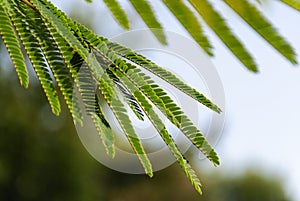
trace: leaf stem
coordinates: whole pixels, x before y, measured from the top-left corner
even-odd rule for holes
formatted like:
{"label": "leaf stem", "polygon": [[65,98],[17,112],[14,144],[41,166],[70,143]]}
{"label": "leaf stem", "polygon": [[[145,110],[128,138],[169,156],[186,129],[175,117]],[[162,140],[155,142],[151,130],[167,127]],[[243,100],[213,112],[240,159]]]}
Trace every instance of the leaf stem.
{"label": "leaf stem", "polygon": [[27,0],[22,0],[24,3],[33,9],[36,9],[32,3],[31,3]]}

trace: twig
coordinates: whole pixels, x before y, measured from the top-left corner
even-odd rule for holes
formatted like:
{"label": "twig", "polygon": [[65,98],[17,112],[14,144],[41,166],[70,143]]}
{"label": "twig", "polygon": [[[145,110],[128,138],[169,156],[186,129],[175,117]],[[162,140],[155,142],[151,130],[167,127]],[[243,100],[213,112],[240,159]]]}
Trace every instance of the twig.
{"label": "twig", "polygon": [[32,3],[31,3],[27,0],[22,0],[24,3],[33,9],[36,9]]}

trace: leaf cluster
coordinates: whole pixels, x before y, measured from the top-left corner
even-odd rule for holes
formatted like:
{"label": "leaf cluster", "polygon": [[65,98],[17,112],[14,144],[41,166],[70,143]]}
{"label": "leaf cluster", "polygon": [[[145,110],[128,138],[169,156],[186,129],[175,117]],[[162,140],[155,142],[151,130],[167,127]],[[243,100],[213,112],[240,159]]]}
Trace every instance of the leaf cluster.
{"label": "leaf cluster", "polygon": [[[17,72],[21,85],[28,87],[29,82],[28,67],[24,59],[28,57],[46,95],[53,113],[59,116],[61,109],[59,94],[61,93],[73,118],[75,124],[83,125],[83,113],[86,112],[92,119],[108,155],[115,157],[115,134],[106,115],[103,111],[100,100],[105,100],[118,122],[130,144],[144,168],[146,175],[153,176],[152,164],[140,139],[134,128],[127,108],[131,109],[140,120],[149,119],[178,162],[197,191],[201,193],[201,184],[195,172],[178,148],[174,140],[156,110],[157,107],[214,165],[219,165],[219,158],[204,136],[181,109],[169,96],[166,91],[153,81],[151,77],[145,74],[141,69],[153,73],[205,106],[218,113],[222,111],[218,107],[202,94],[179,79],[175,75],[128,48],[102,37],[98,36],[86,27],[71,19],[47,0],[0,0],[0,35],[5,44]],[[146,1],[132,1],[136,8],[145,9],[150,9]],[[153,16],[146,20],[146,14],[145,19],[149,25],[157,22]],[[84,112],[80,106],[82,100],[85,108]],[[20,50],[24,47],[25,53]],[[120,7],[114,7],[114,11]],[[80,94],[80,99],[76,94]]]}
{"label": "leaf cluster", "polygon": [[[204,30],[208,26],[224,44],[235,57],[249,70],[256,73],[259,70],[255,60],[242,41],[242,37],[236,35],[226,21],[226,16],[223,16],[217,9],[213,2],[209,0],[175,0],[162,0],[166,7],[172,13],[191,36],[208,55],[213,56],[213,46]],[[296,54],[292,47],[283,36],[281,36],[272,24],[260,11],[256,3],[248,0],[224,0],[222,3],[234,12],[259,35],[285,58],[293,64],[297,64]],[[146,25],[150,28],[156,28],[154,34],[157,38],[160,41],[164,44],[167,40],[161,25],[154,12],[151,6],[151,1],[141,0],[129,0]],[[116,20],[123,28],[127,29],[130,27],[129,22],[125,12],[116,0],[112,1],[103,0],[104,2],[111,11]],[[300,11],[300,4],[298,0],[280,0],[280,2]]]}

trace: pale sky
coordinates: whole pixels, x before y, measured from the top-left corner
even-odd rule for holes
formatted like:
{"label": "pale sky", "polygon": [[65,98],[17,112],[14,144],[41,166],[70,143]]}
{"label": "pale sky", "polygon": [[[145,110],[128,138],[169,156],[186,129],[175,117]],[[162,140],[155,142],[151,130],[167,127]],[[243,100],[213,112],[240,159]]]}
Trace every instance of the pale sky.
{"label": "pale sky", "polygon": [[[214,2],[218,2],[217,6],[227,17],[230,25],[236,27],[235,31],[243,40],[247,47],[253,54],[259,64],[260,74],[254,74],[246,70],[219,41],[214,35],[209,32],[210,37],[215,47],[215,57],[212,61],[218,71],[224,86],[226,98],[226,121],[225,132],[216,148],[221,158],[222,165],[218,168],[233,171],[239,171],[250,166],[262,169],[271,174],[282,177],[288,193],[296,201],[300,201],[300,160],[298,154],[300,150],[299,144],[300,140],[300,71],[299,67],[294,67],[254,33],[219,1]],[[297,26],[300,19],[300,14],[276,1],[270,1],[263,9],[266,15],[286,38],[292,43],[299,56],[300,54],[300,30]],[[125,32],[114,22],[101,1],[93,0],[94,4],[87,5],[83,0],[79,0],[82,4],[75,6],[81,9],[80,15],[86,15],[85,7],[89,9],[89,18],[94,18],[93,25],[97,25],[100,20],[105,19],[104,23],[99,23],[103,26],[94,29],[98,34],[110,37]],[[162,10],[158,14],[165,28],[188,36],[182,28],[173,18],[168,11],[164,11],[160,1],[155,1],[156,10]],[[128,13],[132,18],[137,18],[132,25],[133,29],[145,27],[132,9],[128,9]],[[53,0],[54,4],[66,11],[71,4],[75,5],[74,0],[63,1]],[[126,8],[131,6],[123,2]],[[104,29],[105,25],[112,25]]]}

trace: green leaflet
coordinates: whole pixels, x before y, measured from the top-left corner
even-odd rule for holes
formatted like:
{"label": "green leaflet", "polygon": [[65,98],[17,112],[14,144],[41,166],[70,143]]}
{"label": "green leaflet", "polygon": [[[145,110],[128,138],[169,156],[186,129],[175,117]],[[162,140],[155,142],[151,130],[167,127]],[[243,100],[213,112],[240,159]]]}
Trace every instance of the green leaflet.
{"label": "green leaflet", "polygon": [[[141,110],[137,104],[135,99],[133,95],[129,93],[126,89],[114,74],[113,74],[107,69],[105,69],[105,71],[108,75],[109,77],[123,94],[124,98],[134,113],[138,119],[143,120],[143,114]],[[93,51],[93,52],[96,56],[97,59],[102,66],[106,67],[111,65],[111,61],[110,61],[97,51]],[[88,39],[90,33],[83,30],[78,29],[78,30],[84,37],[86,34]],[[102,46],[105,45],[101,40],[100,43],[97,43],[97,47],[98,45]],[[90,46],[96,45],[94,44],[87,44]],[[86,40],[87,42],[91,42],[87,39]]]}
{"label": "green leaflet", "polygon": [[88,115],[91,117],[95,125],[99,135],[106,150],[107,154],[113,158],[115,154],[114,138],[114,134],[99,104],[98,92],[96,83],[93,78],[93,76],[90,71],[86,63],[80,63],[82,62],[76,63],[79,56],[75,54],[73,59],[69,62],[73,63],[72,66],[76,66],[79,72],[76,81],[80,93]]}
{"label": "green leaflet", "polygon": [[[206,140],[204,136],[193,124],[189,119],[167,94],[166,92],[153,82],[152,82],[150,77],[146,76],[137,68],[132,68],[133,72],[127,73],[130,78],[147,96],[168,118],[172,123],[178,127],[209,160],[216,165],[219,165],[219,161],[218,157],[216,153]],[[140,80],[146,81],[143,84]]]}
{"label": "green leaflet", "polygon": [[145,170],[145,173],[149,175],[151,178],[153,175],[152,166],[150,161],[148,158],[139,138],[136,133],[132,125],[126,110],[123,104],[118,98],[114,92],[114,90],[111,86],[114,84],[109,80],[107,74],[103,74],[103,79],[99,80],[99,89],[106,101],[115,115],[117,119],[127,138],[138,157]]}
{"label": "green leaflet", "polygon": [[43,3],[47,3],[46,6],[39,1],[37,0],[31,0],[31,2],[36,8],[45,20],[45,24],[50,24],[50,26],[53,26],[57,31],[76,52],[90,65],[94,65],[99,66],[94,55],[89,53],[89,50],[84,47],[70,31],[68,28],[68,23],[70,23],[71,22],[62,16],[59,18],[53,13],[49,10],[47,6],[52,5],[48,2],[43,0]]}
{"label": "green leaflet", "polygon": [[[102,111],[97,102],[95,83],[93,82],[92,75],[88,66],[92,66],[101,70],[101,68],[96,59],[94,55],[88,53],[86,49],[82,45],[70,32],[64,29],[61,24],[63,21],[66,26],[72,21],[66,19],[64,15],[61,15],[61,20],[59,26],[52,26],[52,24],[46,21],[47,26],[57,30],[58,28],[62,28],[59,33],[58,31],[52,32],[54,37],[56,41],[59,45],[62,56],[71,73],[74,80],[82,97],[87,112],[91,117],[102,140],[104,146],[108,154],[113,158],[115,153],[114,146],[114,135]],[[45,8],[45,12],[49,18],[53,18],[58,21],[58,18],[53,17]],[[43,2],[52,9],[56,9],[52,5],[45,1]],[[70,52],[74,52],[75,48],[77,50],[75,54],[70,54]],[[96,69],[97,73],[96,74],[101,76],[102,72],[98,72]],[[82,56],[89,62],[85,63]],[[72,46],[71,48],[70,43]]]}
{"label": "green leaflet", "polygon": [[[91,69],[93,75],[96,82],[97,82],[99,91],[107,102],[118,121],[131,146],[137,155],[144,169],[146,174],[151,177],[153,176],[152,165],[142,145],[140,140],[133,127],[131,121],[123,104],[117,95],[115,91],[117,87],[114,83],[109,77],[109,75],[105,72],[100,75],[94,71],[98,69]],[[99,63],[104,70],[112,62],[108,61],[108,63],[106,57],[100,58],[103,55],[97,55]],[[103,43],[98,45],[101,46],[107,46]]]}
{"label": "green leaflet", "polygon": [[110,42],[106,38],[100,37],[96,35],[91,31],[81,25],[77,25],[80,27],[81,35],[82,33],[88,42],[89,40],[91,44],[96,48],[102,45],[103,42],[105,42],[109,48],[115,52],[119,55],[127,59],[148,70],[174,86],[194,99],[207,107],[220,114],[221,110],[201,93],[187,85],[174,75],[170,72],[159,66],[142,56],[134,52],[130,49],[123,46],[117,43]]}
{"label": "green leaflet", "polygon": [[138,119],[143,121],[144,120],[144,116],[143,113],[140,108],[136,101],[135,97],[131,94],[130,94],[126,88],[120,81],[112,72],[107,69],[106,71],[110,77],[118,87],[123,94],[124,96],[126,101]]}
{"label": "green leaflet", "polygon": [[[70,23],[72,24],[71,27],[75,30],[77,34],[82,36],[87,41],[88,41],[93,44],[87,44],[87,46],[93,45],[95,47],[101,46],[104,44],[102,40],[90,30],[83,26],[78,23],[74,22],[75,23]],[[125,93],[124,94],[127,102],[138,119],[143,120],[143,115],[139,108],[136,104],[136,102],[133,96]],[[97,55],[96,53],[96,57],[98,57]]]}
{"label": "green leaflet", "polygon": [[42,19],[40,19],[38,15],[34,12],[29,12],[33,10],[29,8],[29,10],[26,14],[31,20],[30,24],[34,27],[35,31],[35,36],[39,43],[46,59],[52,71],[58,85],[63,95],[69,109],[71,113],[75,124],[78,123],[82,125],[82,119],[81,112],[79,107],[78,102],[73,96],[73,89],[74,83],[71,75],[64,61],[61,53],[58,47],[56,42],[51,34],[49,30],[54,31],[51,26],[49,29],[45,25]]}
{"label": "green leaflet", "polygon": [[102,117],[98,117],[100,116],[95,114],[97,113],[92,113],[92,118],[95,124],[97,130],[99,134],[103,144],[106,150],[107,154],[113,158],[114,158],[115,155],[114,134],[112,131],[112,129],[103,124],[103,119],[100,118]]}
{"label": "green leaflet", "polygon": [[242,0],[238,1],[234,0],[224,0],[227,4],[229,6],[246,22],[259,34],[271,45],[282,55],[287,59],[293,64],[297,64],[296,55],[296,54],[293,49],[285,39],[277,33],[276,29],[270,24],[254,5],[253,5],[246,0]]}
{"label": "green leaflet", "polygon": [[95,97],[95,105],[96,103],[95,113],[92,113],[92,118],[94,121],[94,122],[104,146],[108,155],[114,158],[115,154],[115,144],[114,146],[115,140],[115,135],[112,130],[107,120],[105,119],[107,119],[99,105],[99,101],[98,94],[99,96],[99,91],[97,91],[97,93]]}
{"label": "green leaflet", "polygon": [[[128,73],[131,78],[144,93],[147,94],[148,98],[157,105],[160,109],[169,119],[172,123],[182,130],[185,135],[192,141],[194,145],[200,149],[207,157],[210,160],[216,165],[219,165],[219,159],[216,153],[208,143],[203,135],[183,113],[180,108],[175,105],[171,99],[166,96],[162,94],[163,92],[157,85],[153,86],[153,82],[149,82],[149,78],[146,83],[144,80],[144,76],[139,76],[141,72],[136,69],[131,69],[132,72]],[[129,64],[126,65],[122,64],[123,61],[117,58],[117,56],[111,51],[107,53],[107,48],[103,48],[102,40],[90,31],[82,27],[81,29],[83,34],[87,40],[91,42],[90,46],[91,45],[98,49],[100,52],[110,58],[110,60],[114,62],[116,66],[122,66],[124,71],[129,71],[130,69],[128,69]]]}
{"label": "green leaflet", "polygon": [[229,49],[250,71],[257,72],[257,66],[254,61],[252,57],[241,43],[237,38],[231,31],[222,17],[213,7],[207,0],[197,1],[199,0],[189,0],[189,1],[194,7],[197,11],[202,17],[209,26],[217,35]]}
{"label": "green leaflet", "polygon": [[123,28],[128,29],[130,28],[129,21],[126,14],[122,8],[117,0],[103,0],[103,1],[109,9],[115,18],[116,20]]}
{"label": "green leaflet", "polygon": [[21,47],[18,41],[18,37],[13,27],[11,20],[8,15],[7,11],[5,9],[5,5],[1,0],[0,5],[0,19],[1,23],[0,30],[0,35],[2,38],[10,55],[11,58],[17,73],[21,84],[22,85],[26,88],[28,87],[29,82],[29,78],[24,58],[23,54],[21,51]]}
{"label": "green leaflet", "polygon": [[203,49],[208,55],[213,56],[212,49],[212,47],[208,39],[205,35],[203,31],[200,23],[197,19],[193,13],[185,4],[182,0],[175,0],[177,1],[171,0],[163,0],[163,1],[170,10],[190,34],[194,39]]}
{"label": "green leaflet", "polygon": [[293,8],[298,11],[300,11],[300,1],[298,0],[279,0],[282,2]]}
{"label": "green leaflet", "polygon": [[215,165],[219,165],[220,163],[217,154],[209,144],[206,140],[203,134],[198,130],[184,113],[174,102],[163,89],[161,89],[158,85],[154,83],[150,77],[145,75],[141,70],[134,66],[127,63],[120,59],[115,59],[114,61],[115,65],[119,68],[122,73],[128,77],[135,86],[145,94],[160,110],[173,124],[177,126],[200,151]]}
{"label": "green leaflet", "polygon": [[131,4],[133,5],[135,9],[141,17],[145,23],[150,29],[159,41],[163,44],[167,44],[167,40],[161,25],[156,18],[152,9],[149,3],[145,0],[130,0]]}
{"label": "green leaflet", "polygon": [[[60,46],[60,52],[63,52],[62,56],[64,60],[68,65],[66,66],[68,66],[73,78],[76,80],[77,76],[76,73],[77,75],[76,69],[73,69],[74,66],[71,63],[71,59],[70,55],[73,55],[66,51],[69,51],[71,47],[68,45],[66,45],[66,40],[57,33],[57,27],[54,28],[50,22],[45,21],[45,23],[50,29],[51,30],[55,29],[55,31],[52,31],[52,35],[53,34],[56,41]],[[67,92],[69,97],[69,102],[70,104],[75,103],[76,107],[73,105],[72,109],[80,109],[78,108],[77,107],[77,97],[72,97],[73,93],[72,91],[73,87],[72,85],[71,90]],[[75,117],[73,114],[74,122],[78,122],[82,124],[81,114],[76,112],[72,113],[76,115]],[[103,119],[99,118],[93,118],[95,116],[92,116],[93,119],[95,124],[97,128],[98,131],[100,126],[102,123]],[[73,37],[67,38],[72,41],[75,47],[79,49],[81,48],[81,44],[77,42],[76,37],[74,41],[73,35],[70,35]],[[113,146],[110,145],[108,150],[107,148],[108,153],[113,157],[114,153]],[[102,116],[98,114],[101,113],[95,109],[94,108],[93,112],[99,116]],[[99,135],[105,140],[102,142],[106,145],[107,139],[106,141],[107,138],[104,139],[103,136]],[[95,103],[93,103],[93,107],[95,108]],[[67,77],[63,77],[64,80]],[[78,87],[81,84],[77,84]],[[84,53],[82,53],[84,56],[85,51]],[[70,83],[67,85],[70,86]],[[84,89],[80,91],[82,92]],[[106,130],[109,128],[105,128]],[[80,49],[83,50],[84,48]],[[43,58],[40,59],[44,59],[44,57]],[[94,91],[91,92],[94,93]],[[89,57],[88,53],[87,54]],[[58,69],[61,70],[63,69]],[[62,75],[61,73],[60,76]]]}
{"label": "green leaflet", "polygon": [[[185,84],[174,75],[141,56],[123,47],[110,42],[106,39],[97,36],[88,29],[72,20],[46,0],[29,0],[25,1],[15,0],[5,0],[8,12],[4,8],[0,15],[0,20],[3,15],[8,23],[12,19],[13,24],[16,28],[16,33],[10,31],[10,34],[17,39],[17,32],[20,38],[41,82],[54,113],[58,114],[61,109],[52,78],[53,75],[63,95],[75,122],[82,124],[82,118],[78,101],[74,91],[78,90],[82,98],[83,103],[88,114],[93,120],[107,153],[113,157],[115,153],[114,144],[114,134],[99,104],[99,98],[103,97],[116,117],[128,140],[148,175],[153,176],[152,167],[145,150],[133,127],[119,93],[120,90],[135,114],[142,119],[144,113],[149,118],[195,187],[197,191],[201,193],[200,182],[194,171],[180,152],[158,115],[154,112],[150,100],[203,152],[215,164],[219,163],[218,158],[203,136],[178,107],[162,89],[140,71],[125,62],[127,58],[151,72],[157,75],[216,112],[220,112],[220,109],[199,92]],[[149,27],[156,26],[161,26],[156,19],[150,6],[146,0],[140,1],[131,0],[131,2]],[[171,7],[182,4],[184,2],[174,3],[168,1]],[[147,11],[152,14],[146,18]],[[10,46],[15,48],[17,43]],[[0,3],[4,4],[4,0],[0,0]],[[135,78],[132,73],[137,73]],[[166,41],[164,36],[162,42]],[[195,19],[194,15],[190,13]]]}
{"label": "green leaflet", "polygon": [[22,12],[21,4],[24,5],[21,1],[16,3],[9,1],[11,8],[9,12],[10,16],[13,20],[13,23],[17,31],[28,56],[32,64],[41,83],[45,93],[47,97],[53,113],[57,115],[60,113],[60,104],[57,93],[56,89],[55,89],[53,81],[51,77],[51,73],[49,69],[43,53],[40,46],[38,40],[34,36],[34,31],[35,31],[30,23],[30,19]]}
{"label": "green leaflet", "polygon": [[102,39],[106,41],[106,42],[109,48],[114,51],[119,55],[133,62],[151,72],[172,85],[183,92],[197,101],[202,104],[216,112],[218,113],[222,112],[220,108],[214,104],[207,98],[202,94],[195,89],[189,86],[182,81],[173,74],[149,60],[142,56],[134,52],[129,48],[123,46],[117,43],[111,42],[104,38]]}
{"label": "green leaflet", "polygon": [[[50,22],[65,39],[69,43],[72,48],[74,48],[86,63],[93,76],[99,87],[100,92],[105,98],[118,120],[134,150],[137,154],[146,172],[149,176],[153,175],[152,171],[152,167],[150,162],[140,142],[135,133],[128,116],[125,112],[124,106],[118,98],[114,95],[114,91],[108,83],[112,84],[107,77],[98,61],[93,53],[89,53],[77,39],[70,32],[59,19],[38,1],[35,0],[30,1],[35,5],[38,10],[41,11],[41,15]],[[64,23],[71,23],[69,21]]]}
{"label": "green leaflet", "polygon": [[195,173],[195,172],[191,167],[183,156],[180,152],[176,145],[174,141],[166,129],[165,126],[162,121],[152,108],[152,106],[147,100],[136,86],[124,75],[127,75],[123,73],[116,68],[114,68],[110,67],[109,69],[114,72],[116,76],[120,79],[131,93],[134,94],[138,102],[143,109],[143,110],[150,120],[155,127],[158,132],[161,136],[164,141],[168,146],[174,156],[180,165],[195,188],[200,194],[202,193],[201,188],[201,184],[199,179]]}

